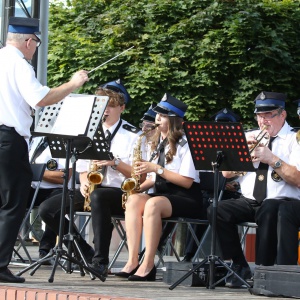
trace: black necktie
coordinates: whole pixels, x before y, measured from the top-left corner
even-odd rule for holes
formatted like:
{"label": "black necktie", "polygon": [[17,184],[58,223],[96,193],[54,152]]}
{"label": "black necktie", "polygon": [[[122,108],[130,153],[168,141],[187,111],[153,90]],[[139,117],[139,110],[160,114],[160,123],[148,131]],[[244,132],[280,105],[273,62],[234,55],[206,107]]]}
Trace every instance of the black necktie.
{"label": "black necktie", "polygon": [[[111,143],[111,132],[107,129],[105,132],[105,139],[109,149],[110,149]],[[102,166],[102,169],[101,167],[100,171],[103,175],[104,176],[105,176],[107,168],[107,166]]]}
{"label": "black necktie", "polygon": [[[253,195],[257,202],[260,203],[266,198],[267,194],[267,179],[268,169],[269,165],[261,162],[260,161],[258,169],[256,171],[256,176],[254,188],[253,193]],[[273,140],[277,137],[271,137],[270,140],[268,147],[272,150],[272,144]]]}
{"label": "black necktie", "polygon": [[44,137],[40,142],[36,148],[30,160],[31,165],[32,164],[36,162],[35,161],[47,147],[48,145],[48,141],[47,137]]}
{"label": "black necktie", "polygon": [[158,165],[162,166],[163,168],[165,165],[165,148],[164,143],[161,148],[160,148],[158,160]]}
{"label": "black necktie", "polygon": [[[157,164],[163,167],[165,166],[165,147],[167,143],[168,139],[164,139],[159,145],[157,149],[159,155]],[[158,192],[162,192],[162,191],[167,189],[166,184],[166,180],[157,174],[156,177],[155,184],[157,193]]]}

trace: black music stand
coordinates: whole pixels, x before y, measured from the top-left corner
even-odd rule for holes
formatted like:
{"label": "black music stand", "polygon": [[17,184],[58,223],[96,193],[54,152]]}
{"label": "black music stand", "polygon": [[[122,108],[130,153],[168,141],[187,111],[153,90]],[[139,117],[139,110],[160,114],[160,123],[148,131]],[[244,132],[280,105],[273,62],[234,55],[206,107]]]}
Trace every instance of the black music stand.
{"label": "black music stand", "polygon": [[[49,133],[48,130],[52,130],[62,104],[61,102],[55,105],[51,106],[45,108],[37,126],[41,131],[31,133],[35,136],[46,136],[48,137],[51,154],[53,158],[66,158],[62,198],[58,242],[57,246],[53,249],[43,258],[35,262],[18,273],[19,276],[28,270],[33,269],[30,273],[32,276],[38,268],[46,261],[50,261],[54,255],[55,259],[51,274],[47,282],[53,282],[56,268],[58,264],[68,273],[72,273],[71,262],[79,266],[80,274],[84,276],[83,268],[89,272],[91,279],[96,279],[93,275],[99,277],[95,271],[89,267],[87,262],[77,242],[77,237],[74,233],[73,222],[74,224],[74,197],[76,170],[76,162],[79,155],[81,159],[113,160],[113,158],[105,139],[101,124],[100,122],[108,101],[108,97],[97,97],[93,96],[95,99],[89,122],[84,134],[75,136]],[[64,226],[66,201],[68,194],[69,163],[71,159],[72,165],[72,187],[70,191],[69,233],[64,236]],[[63,258],[68,262],[66,270],[59,260]],[[68,241],[68,252],[63,249],[63,241]],[[72,256],[72,247],[76,257],[79,255],[83,263]]]}
{"label": "black music stand", "polygon": [[245,284],[249,289],[251,286],[247,282],[233,271],[220,257],[216,256],[216,227],[218,199],[219,180],[218,171],[255,171],[251,159],[243,128],[240,123],[204,122],[184,122],[184,128],[196,170],[205,170],[214,172],[214,196],[212,205],[212,231],[211,254],[194,267],[187,273],[168,288],[171,290],[191,275],[207,262],[209,263],[209,282],[207,288],[214,289],[217,284],[221,282],[224,278],[221,279],[215,283],[215,263],[218,262]]}

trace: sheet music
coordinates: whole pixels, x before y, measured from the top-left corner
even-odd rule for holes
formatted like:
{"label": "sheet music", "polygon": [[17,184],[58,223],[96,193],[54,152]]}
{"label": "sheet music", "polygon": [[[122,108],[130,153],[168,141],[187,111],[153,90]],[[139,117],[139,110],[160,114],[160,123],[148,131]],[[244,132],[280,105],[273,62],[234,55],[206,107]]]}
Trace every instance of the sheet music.
{"label": "sheet music", "polygon": [[89,121],[92,109],[94,104],[95,96],[87,95],[81,95],[81,97],[68,96],[63,100],[63,104],[58,115],[54,125],[51,131],[51,133],[57,134],[61,134],[75,136],[85,133],[86,127]]}

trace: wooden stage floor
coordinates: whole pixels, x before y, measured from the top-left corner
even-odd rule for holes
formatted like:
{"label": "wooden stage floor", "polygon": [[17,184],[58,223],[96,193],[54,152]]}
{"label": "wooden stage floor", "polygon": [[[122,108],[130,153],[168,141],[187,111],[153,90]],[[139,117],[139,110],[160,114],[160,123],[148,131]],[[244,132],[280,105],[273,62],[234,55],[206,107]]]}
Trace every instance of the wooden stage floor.
{"label": "wooden stage floor", "polygon": [[[26,279],[25,283],[21,284],[10,284],[0,283],[0,300],[81,300],[134,299],[150,299],[154,300],[163,299],[173,299],[171,300],[184,299],[192,300],[195,299],[213,299],[232,300],[237,299],[241,300],[262,299],[267,297],[251,295],[247,289],[231,289],[224,287],[218,286],[214,289],[208,289],[204,287],[195,287],[179,285],[171,291],[168,284],[162,281],[163,271],[159,269],[156,282],[132,282],[110,275],[104,283],[97,278],[92,281],[88,274],[82,277],[79,272],[74,272],[70,274],[65,273],[59,265],[55,270],[54,282],[50,283],[48,282],[53,266],[42,266],[31,276],[27,270],[23,275]],[[127,251],[121,253],[114,267],[122,267],[127,259]],[[29,246],[30,252],[35,260],[38,256],[38,246]],[[25,268],[24,266],[16,265],[10,265],[10,269],[15,273]],[[175,261],[175,257],[167,256],[164,261]],[[272,298],[275,299],[287,299],[285,298]]]}

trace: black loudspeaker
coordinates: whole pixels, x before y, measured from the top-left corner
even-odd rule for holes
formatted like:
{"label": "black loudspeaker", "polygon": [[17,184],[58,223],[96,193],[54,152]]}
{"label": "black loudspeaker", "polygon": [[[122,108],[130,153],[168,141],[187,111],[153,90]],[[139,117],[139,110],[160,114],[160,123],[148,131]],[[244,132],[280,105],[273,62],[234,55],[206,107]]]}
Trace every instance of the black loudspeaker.
{"label": "black loudspeaker", "polygon": [[[174,283],[190,270],[197,265],[197,263],[181,262],[166,262],[163,269],[163,282],[170,285]],[[206,263],[198,269],[190,276],[181,283],[186,286],[192,286],[197,287],[202,286],[207,287],[209,283],[209,263]],[[225,277],[228,272],[226,268],[216,262],[215,267],[215,282]],[[225,286],[225,281],[224,279],[217,285],[221,286]]]}

